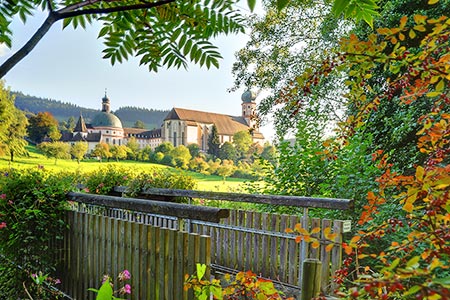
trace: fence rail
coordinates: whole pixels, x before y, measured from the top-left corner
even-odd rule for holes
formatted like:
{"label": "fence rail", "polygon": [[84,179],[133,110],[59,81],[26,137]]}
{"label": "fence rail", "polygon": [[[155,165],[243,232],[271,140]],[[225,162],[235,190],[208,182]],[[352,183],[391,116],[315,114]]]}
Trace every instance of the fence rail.
{"label": "fence rail", "polygon": [[[250,194],[236,193],[214,192],[189,190],[154,188],[150,188],[141,191],[138,195],[159,200],[171,201],[176,197],[181,197],[196,198],[214,200],[223,200],[237,202],[243,202],[265,204],[284,206],[290,206],[312,208],[319,208],[345,210],[353,208],[353,200],[349,199],[325,198],[320,198],[296,196],[274,195],[266,195]],[[127,187],[120,186],[114,188],[114,191],[118,193],[127,193]]]}

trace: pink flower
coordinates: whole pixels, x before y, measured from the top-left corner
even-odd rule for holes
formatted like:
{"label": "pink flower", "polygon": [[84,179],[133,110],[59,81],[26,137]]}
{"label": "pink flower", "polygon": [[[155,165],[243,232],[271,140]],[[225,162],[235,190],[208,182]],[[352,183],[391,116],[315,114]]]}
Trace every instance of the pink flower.
{"label": "pink flower", "polygon": [[57,279],[53,282],[56,284],[60,284],[61,283],[60,279]]}
{"label": "pink flower", "polygon": [[129,271],[127,270],[123,270],[118,276],[119,280],[122,281],[127,280],[131,278],[131,275]]}
{"label": "pink flower", "polygon": [[34,274],[31,274],[32,279],[33,278],[37,278],[37,274],[36,273],[32,273]]}
{"label": "pink flower", "polygon": [[6,194],[0,194],[0,199],[6,199]]}
{"label": "pink flower", "polygon": [[124,290],[126,294],[131,294],[131,286],[128,284],[127,283],[124,287]]}
{"label": "pink flower", "polygon": [[6,223],[4,222],[0,222],[0,229],[7,227]]}

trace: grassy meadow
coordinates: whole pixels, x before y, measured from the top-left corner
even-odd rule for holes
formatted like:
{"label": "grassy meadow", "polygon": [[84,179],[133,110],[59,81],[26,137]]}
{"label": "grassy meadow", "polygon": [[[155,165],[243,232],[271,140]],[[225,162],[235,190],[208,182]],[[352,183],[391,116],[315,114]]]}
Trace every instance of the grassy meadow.
{"label": "grassy meadow", "polygon": [[0,169],[9,168],[42,168],[57,171],[75,171],[79,170],[86,171],[91,171],[105,165],[110,164],[133,169],[137,171],[141,170],[143,171],[156,168],[163,169],[168,169],[174,172],[182,172],[194,178],[197,182],[197,190],[206,191],[233,192],[242,192],[245,180],[237,178],[227,178],[225,183],[220,176],[212,175],[205,175],[193,172],[179,170],[166,166],[147,162],[125,161],[116,162],[112,160],[109,162],[105,161],[101,162],[97,160],[90,159],[83,160],[78,164],[76,160],[68,160],[60,159],[56,160],[47,158],[43,155],[33,146],[26,147],[30,156],[24,157],[15,157],[14,162],[10,162],[8,156],[0,157]]}

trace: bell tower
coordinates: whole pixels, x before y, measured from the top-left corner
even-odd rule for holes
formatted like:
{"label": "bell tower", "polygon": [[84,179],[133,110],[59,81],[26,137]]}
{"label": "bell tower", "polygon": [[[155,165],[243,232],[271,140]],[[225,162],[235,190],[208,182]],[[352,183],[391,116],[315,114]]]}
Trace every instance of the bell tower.
{"label": "bell tower", "polygon": [[110,101],[108,97],[107,98],[107,93],[105,88],[105,95],[102,99],[102,112],[110,113]]}
{"label": "bell tower", "polygon": [[248,126],[256,129],[256,124],[257,124],[254,118],[254,117],[256,110],[256,104],[255,100],[257,95],[256,94],[256,93],[249,90],[248,90],[243,93],[241,97],[242,103],[242,116],[245,120]]}

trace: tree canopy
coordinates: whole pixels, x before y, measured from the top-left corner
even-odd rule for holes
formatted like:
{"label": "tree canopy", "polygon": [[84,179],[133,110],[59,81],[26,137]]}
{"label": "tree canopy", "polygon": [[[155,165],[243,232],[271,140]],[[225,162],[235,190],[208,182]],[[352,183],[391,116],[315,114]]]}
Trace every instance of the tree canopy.
{"label": "tree canopy", "polygon": [[189,61],[209,68],[213,66],[218,67],[221,56],[210,40],[220,34],[236,33],[243,30],[243,18],[236,9],[234,0],[201,0],[187,1],[165,0],[152,2],[142,1],[111,1],[93,0],[89,1],[69,0],[64,1],[50,0],[18,0],[0,2],[0,42],[12,47],[13,32],[10,27],[13,18],[18,17],[25,23],[38,9],[46,12],[47,16],[42,25],[28,41],[25,45],[5,61],[0,67],[0,79],[28,54],[40,41],[54,24],[59,21],[63,22],[63,27],[71,26],[84,28],[94,22],[100,22],[102,26],[99,32],[98,36],[104,40],[103,58],[110,60],[111,64],[120,63],[132,56],[140,57],[140,64],[148,66],[150,71],[156,71],[162,67],[182,67],[186,68]]}

